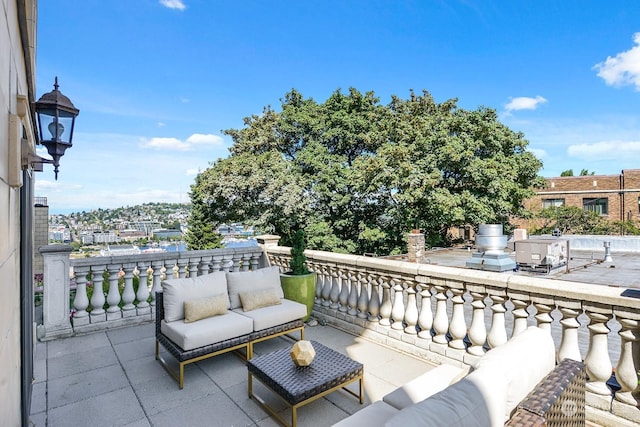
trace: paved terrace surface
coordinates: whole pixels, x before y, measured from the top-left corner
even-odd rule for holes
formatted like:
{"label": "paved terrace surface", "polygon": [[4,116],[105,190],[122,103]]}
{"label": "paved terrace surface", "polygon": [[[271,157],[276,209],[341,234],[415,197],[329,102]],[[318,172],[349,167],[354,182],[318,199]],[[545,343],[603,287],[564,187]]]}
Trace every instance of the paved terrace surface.
{"label": "paved terrace surface", "polygon": [[[247,397],[247,370],[242,359],[234,354],[223,354],[185,367],[185,389],[180,390],[176,382],[155,359],[154,350],[155,339],[153,323],[139,326],[117,329],[64,339],[37,343],[31,415],[31,424],[37,426],[164,426],[274,426],[278,425],[259,405]],[[434,365],[328,326],[305,327],[305,338],[318,341],[364,364],[366,404],[380,399],[387,393],[418,375],[431,369]],[[313,427],[329,426],[362,408],[357,399],[340,389],[298,410],[298,425]],[[293,342],[285,338],[277,338],[255,345],[256,355],[291,346]],[[286,419],[290,419],[290,412],[269,390],[254,380],[254,389],[257,394],[281,408]],[[357,382],[349,386],[357,393]]]}

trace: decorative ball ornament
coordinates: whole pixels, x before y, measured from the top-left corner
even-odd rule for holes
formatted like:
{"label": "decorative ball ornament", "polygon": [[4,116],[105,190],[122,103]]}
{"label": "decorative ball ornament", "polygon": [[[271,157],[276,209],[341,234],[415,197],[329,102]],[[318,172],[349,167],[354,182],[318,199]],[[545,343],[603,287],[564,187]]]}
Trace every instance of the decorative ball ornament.
{"label": "decorative ball ornament", "polygon": [[290,351],[290,355],[295,365],[299,367],[308,366],[312,363],[316,353],[310,341],[304,340],[300,340],[295,343]]}

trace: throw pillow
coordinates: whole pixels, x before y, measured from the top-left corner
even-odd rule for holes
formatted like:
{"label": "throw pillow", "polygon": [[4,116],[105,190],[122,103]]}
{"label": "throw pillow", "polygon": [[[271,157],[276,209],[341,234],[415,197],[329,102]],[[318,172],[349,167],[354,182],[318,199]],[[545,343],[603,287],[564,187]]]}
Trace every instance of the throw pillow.
{"label": "throw pillow", "polygon": [[220,294],[215,296],[188,300],[184,300],[184,311],[185,315],[184,322],[188,323],[214,316],[225,314],[227,313],[227,308],[228,300],[226,294]]}
{"label": "throw pillow", "polygon": [[284,298],[284,294],[280,282],[280,270],[276,265],[271,267],[258,269],[257,270],[237,272],[227,272],[226,277],[230,302],[230,309],[240,308],[242,305],[238,294],[245,292],[251,292],[257,289],[274,288],[279,294],[280,298]]}
{"label": "throw pillow", "polygon": [[281,304],[281,299],[275,288],[265,288],[247,292],[241,292],[239,296],[242,306],[244,312],[249,311],[264,307]]}

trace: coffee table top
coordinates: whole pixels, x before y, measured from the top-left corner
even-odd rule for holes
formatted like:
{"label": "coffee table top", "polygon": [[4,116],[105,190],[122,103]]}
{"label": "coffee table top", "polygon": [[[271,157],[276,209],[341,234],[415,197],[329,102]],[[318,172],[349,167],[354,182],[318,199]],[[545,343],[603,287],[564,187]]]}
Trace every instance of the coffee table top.
{"label": "coffee table top", "polygon": [[252,358],[247,363],[247,367],[250,373],[272,389],[290,404],[294,405],[346,382],[363,374],[363,365],[338,352],[315,341],[311,341],[316,353],[315,357],[311,365],[304,367],[296,367],[290,356],[290,348],[281,349],[274,352]]}

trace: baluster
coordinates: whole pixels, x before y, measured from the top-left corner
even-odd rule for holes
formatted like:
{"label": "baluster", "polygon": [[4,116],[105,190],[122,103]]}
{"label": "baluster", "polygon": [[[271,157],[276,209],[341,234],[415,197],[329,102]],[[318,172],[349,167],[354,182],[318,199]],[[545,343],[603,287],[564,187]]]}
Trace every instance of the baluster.
{"label": "baluster", "polygon": [[161,281],[163,262],[161,261],[152,261],[151,265],[153,271],[152,276],[153,274],[153,279],[151,293],[152,299],[151,304],[152,308],[156,306],[156,292],[162,291]]}
{"label": "baluster", "polygon": [[[562,314],[562,318],[559,323],[562,325],[562,337],[557,356],[558,363],[564,359],[570,359],[578,361],[582,361],[578,341],[578,328],[581,326],[577,319],[581,312],[581,301],[574,301],[562,300],[562,306],[558,308]],[[574,307],[569,307],[570,305]]]}
{"label": "baluster", "polygon": [[231,271],[236,272],[240,271],[240,263],[242,258],[242,254],[238,253],[234,253],[232,256],[233,265]]}
{"label": "baluster", "polygon": [[484,317],[484,310],[486,306],[484,302],[486,295],[486,293],[479,290],[470,292],[473,299],[472,306],[473,311],[471,325],[468,332],[468,336],[471,343],[467,350],[467,352],[473,355],[480,356],[484,354],[484,349],[483,347],[487,338],[487,332]]}
{"label": "baluster", "polygon": [[428,339],[432,339],[431,331],[433,324],[433,315],[431,305],[431,293],[429,284],[425,283],[420,285],[420,311],[418,319],[418,324],[420,328],[418,335],[421,338]]}
{"label": "baluster", "polygon": [[435,296],[436,300],[436,312],[433,323],[433,327],[435,334],[433,341],[440,344],[447,344],[448,341],[446,335],[448,328],[448,319],[446,309],[447,305],[446,302],[447,298],[446,293],[446,287],[441,285],[436,285],[434,288],[436,292]]}
{"label": "baluster", "polygon": [[211,265],[211,269],[215,272],[222,270],[223,257],[222,255],[212,256],[212,257]]}
{"label": "baluster", "polygon": [[391,285],[389,277],[385,276],[381,276],[380,278],[383,291],[382,302],[380,308],[380,314],[381,318],[379,322],[380,325],[387,326],[391,325],[391,320],[390,320],[392,309],[391,296],[390,291]]}
{"label": "baluster", "polygon": [[105,265],[93,266],[91,269],[92,273],[93,291],[91,299],[91,303],[92,309],[90,315],[90,319],[91,323],[94,323],[106,321],[106,316],[104,308],[105,302],[105,296],[103,288],[103,281],[104,279],[103,274],[105,270]]}
{"label": "baluster", "polygon": [[249,271],[250,267],[251,253],[246,253],[242,254],[242,271]]}
{"label": "baluster", "polygon": [[449,333],[451,337],[449,344],[450,347],[456,349],[465,349],[464,337],[465,337],[467,330],[464,315],[464,300],[463,296],[464,290],[463,288],[451,288],[452,295],[452,315],[449,327]]}
{"label": "baluster", "polygon": [[238,270],[234,270],[235,265],[234,263],[234,259],[232,254],[225,254],[223,255],[222,266],[222,270],[230,272],[236,271]]}
{"label": "baluster", "polygon": [[178,278],[186,278],[187,276],[187,271],[188,259],[179,259],[177,260],[178,272]]}
{"label": "baluster", "polygon": [[640,368],[640,320],[636,319],[622,318],[622,315],[626,315],[629,313],[624,313],[616,312],[616,316],[621,326],[619,333],[621,340],[621,350],[620,355],[616,369],[616,379],[622,388],[615,395],[616,400],[634,406],[638,406],[638,395],[640,395],[640,390],[638,372]]}
{"label": "baluster", "polygon": [[418,313],[416,297],[416,291],[411,281],[405,281],[404,283],[406,290],[407,294],[407,298],[406,309],[404,315],[404,322],[406,325],[404,329],[405,333],[412,335],[416,335],[418,331],[417,331],[416,327],[418,319]]}
{"label": "baluster", "polygon": [[[398,283],[393,286],[394,298],[391,315],[393,321],[391,325],[392,329],[400,330],[404,329],[403,321],[404,319],[405,310],[403,294],[403,289],[402,284]],[[391,282],[396,282],[393,278]]]}
{"label": "baluster", "polygon": [[493,312],[492,317],[491,327],[487,338],[487,342],[492,349],[503,344],[507,341],[507,336],[505,324],[505,315],[506,309],[505,305],[506,297],[505,295],[490,294],[489,296],[492,301],[491,311]]}
{"label": "baluster", "polygon": [[89,271],[89,267],[81,266],[83,267],[74,267],[74,271],[76,286],[76,292],[73,305],[75,310],[74,316],[74,326],[88,323],[88,313],[86,310],[89,304],[86,287],[87,282],[86,277]]}
{"label": "baluster", "polygon": [[329,307],[331,303],[330,298],[331,291],[334,272],[334,267],[327,267],[325,270],[325,279],[323,284],[322,295],[322,303],[321,305],[325,307]]}
{"label": "baluster", "polygon": [[135,316],[135,305],[132,303],[135,299],[135,294],[133,286],[133,270],[136,264],[132,263],[123,264],[122,268],[124,272],[124,287],[122,295],[122,300],[123,304],[122,311],[123,317],[128,317]]}
{"label": "baluster", "polygon": [[608,352],[608,334],[610,330],[606,323],[612,318],[612,313],[606,311],[606,307],[593,307],[593,305],[586,309],[586,313],[590,320],[588,327],[590,334],[589,348],[586,356],[584,362],[589,380],[586,385],[588,390],[596,394],[605,396],[609,396],[611,392],[606,384],[610,377],[612,372],[612,366]]}
{"label": "baluster", "polygon": [[315,298],[315,305],[321,305],[322,301],[322,292],[325,279],[325,267],[321,265],[317,265],[317,275],[318,275],[316,283]]}
{"label": "baluster", "polygon": [[121,318],[120,309],[118,305],[120,302],[120,296],[118,284],[119,279],[120,267],[115,264],[111,264],[107,267],[109,274],[109,289],[107,297],[107,303],[109,306],[107,309],[107,320],[111,320]]}
{"label": "baluster", "polygon": [[514,337],[523,331],[527,329],[527,323],[528,315],[527,308],[529,304],[528,295],[515,292],[509,292],[509,297],[514,306],[512,313],[514,320],[513,328],[511,337]]}
{"label": "baluster", "polygon": [[333,309],[338,309],[340,305],[339,303],[340,285],[340,274],[341,276],[340,269],[336,268],[332,270],[332,274],[331,281],[332,283],[329,297],[330,303],[330,307]]}
{"label": "baluster", "polygon": [[360,318],[365,319],[368,317],[368,313],[367,309],[369,304],[369,295],[367,283],[366,278],[366,274],[362,272],[358,272],[358,278],[359,296],[357,305],[358,309],[357,317]]}
{"label": "baluster", "polygon": [[369,300],[369,304],[368,308],[369,314],[368,320],[372,322],[376,322],[379,320],[380,302],[379,293],[378,289],[379,285],[376,274],[369,274],[368,279],[371,284],[371,295]]}
{"label": "baluster", "polygon": [[349,294],[350,290],[348,284],[348,270],[339,269],[340,293],[338,298],[339,306],[338,311],[343,312],[348,312],[348,302]]}
{"label": "baluster", "polygon": [[259,265],[260,257],[261,259],[261,254],[259,253],[253,253],[252,252],[250,261],[251,269],[252,270],[257,270]]}
{"label": "baluster", "polygon": [[200,263],[200,259],[197,257],[190,257],[188,260],[188,269],[189,275],[188,273],[189,278],[193,278],[197,277],[198,273],[198,267]]}
{"label": "baluster", "polygon": [[[553,321],[553,317],[549,314],[554,308],[553,302],[549,300],[543,299],[543,301],[534,302],[534,306],[538,313],[534,316],[537,321],[537,326],[550,332],[551,332],[551,324]],[[535,297],[539,300],[541,298]]]}
{"label": "baluster", "polygon": [[358,291],[356,283],[357,279],[355,271],[349,270],[349,285],[350,291],[348,299],[348,304],[349,308],[347,314],[355,316],[358,312],[357,308],[358,296]]}
{"label": "baluster", "polygon": [[205,256],[207,257],[202,257],[201,261],[198,265],[198,276],[205,275],[209,274],[210,272],[211,261],[212,257],[210,256]]}
{"label": "baluster", "polygon": [[149,305],[148,301],[149,295],[148,276],[150,269],[145,263],[141,263],[138,267],[139,272],[138,275],[138,287],[136,297],[138,301],[137,308],[137,315],[149,313]]}

